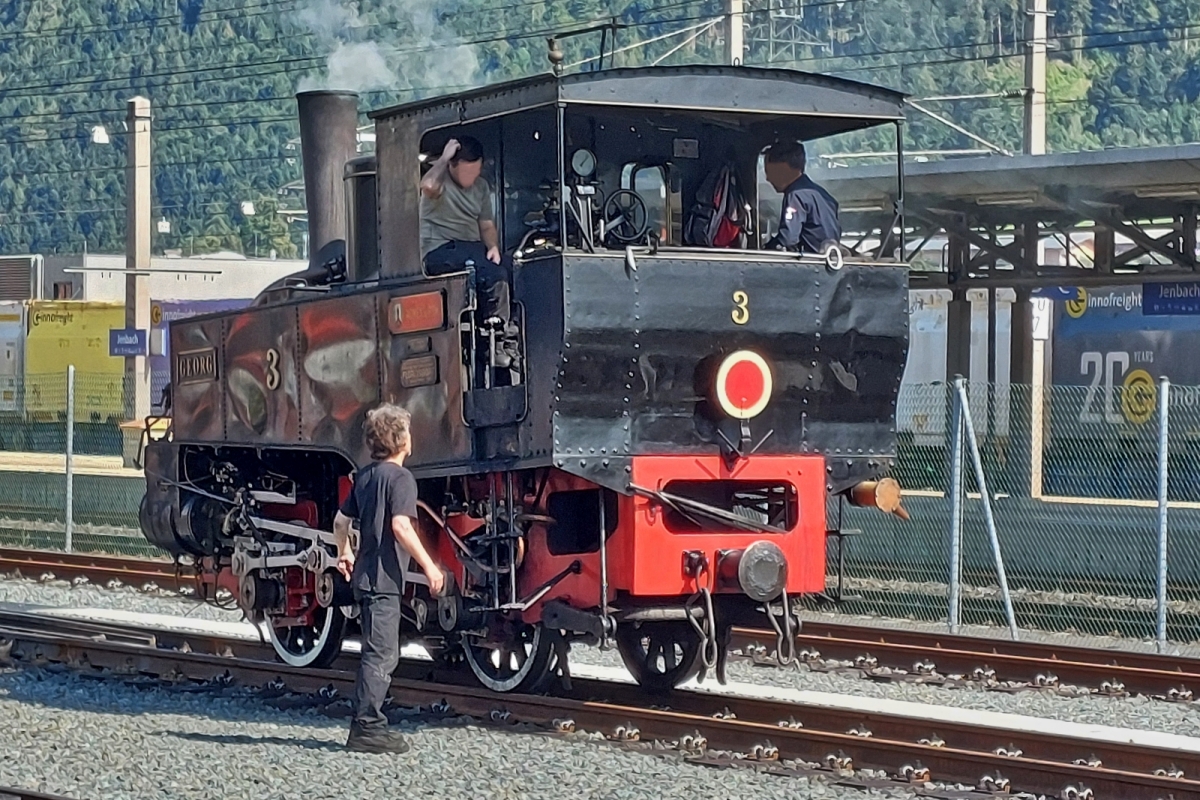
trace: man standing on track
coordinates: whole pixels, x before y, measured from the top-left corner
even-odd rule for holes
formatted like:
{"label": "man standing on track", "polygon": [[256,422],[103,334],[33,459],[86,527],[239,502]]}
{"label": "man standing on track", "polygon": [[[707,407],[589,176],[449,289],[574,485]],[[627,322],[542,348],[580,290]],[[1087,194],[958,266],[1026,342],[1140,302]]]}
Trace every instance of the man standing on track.
{"label": "man standing on track", "polygon": [[[405,753],[411,748],[401,733],[391,730],[382,709],[400,653],[401,598],[404,585],[401,548],[415,559],[428,577],[430,592],[436,596],[442,593],[445,578],[441,569],[427,551],[414,526],[417,515],[417,485],[411,472],[402,465],[412,450],[409,411],[391,404],[384,404],[368,413],[364,428],[364,437],[374,461],[357,472],[352,490],[335,517],[334,530],[338,551],[337,567],[350,583],[361,609],[362,651],[356,682],[354,715],[347,743],[348,749],[376,753]],[[357,558],[350,545],[350,526],[353,519],[359,520],[360,542]]]}

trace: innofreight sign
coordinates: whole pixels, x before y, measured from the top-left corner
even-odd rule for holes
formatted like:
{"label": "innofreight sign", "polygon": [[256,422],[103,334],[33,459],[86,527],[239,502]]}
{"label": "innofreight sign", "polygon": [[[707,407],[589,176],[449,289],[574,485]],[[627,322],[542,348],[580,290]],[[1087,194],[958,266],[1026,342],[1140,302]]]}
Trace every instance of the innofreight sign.
{"label": "innofreight sign", "polygon": [[[1191,289],[1173,289],[1164,293],[1159,287],[1172,287],[1174,283],[1148,284],[1144,286],[1066,287],[1038,293],[1054,302],[1052,341],[1052,381],[1055,387],[1076,387],[1056,391],[1052,423],[1058,432],[1070,436],[1073,430],[1083,436],[1082,425],[1094,434],[1097,429],[1123,430],[1139,429],[1152,420],[1157,408],[1157,389],[1159,378],[1167,375],[1179,389],[1178,398],[1189,407],[1200,400],[1200,392],[1189,387],[1200,387],[1200,313],[1149,313],[1150,291],[1155,291],[1155,302],[1183,303]],[[1189,302],[1200,303],[1200,297]]]}

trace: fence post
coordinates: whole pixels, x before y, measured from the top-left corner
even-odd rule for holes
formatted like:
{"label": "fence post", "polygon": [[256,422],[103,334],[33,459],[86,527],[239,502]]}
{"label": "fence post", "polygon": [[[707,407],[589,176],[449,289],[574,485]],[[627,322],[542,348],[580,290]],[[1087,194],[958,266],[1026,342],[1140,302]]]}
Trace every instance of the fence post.
{"label": "fence post", "polygon": [[65,470],[66,478],[65,537],[64,548],[66,552],[73,552],[73,450],[75,387],[75,365],[68,365],[67,378],[67,415]]}
{"label": "fence post", "polygon": [[1012,638],[1017,641],[1019,635],[999,542],[997,529],[992,509],[991,497],[988,491],[983,468],[981,454],[973,426],[968,400],[965,390],[959,385],[958,389],[962,408],[962,425],[967,442],[970,447],[978,486],[981,496],[985,519],[995,563],[999,585]]}
{"label": "fence post", "polygon": [[951,447],[951,469],[949,490],[951,523],[950,532],[948,611],[948,624],[950,633],[957,634],[960,626],[961,572],[961,552],[963,509],[963,419],[961,399],[964,395],[962,376],[955,376],[952,400]]}
{"label": "fence post", "polygon": [[1167,628],[1168,501],[1169,411],[1170,381],[1164,375],[1160,380],[1159,403],[1159,449],[1158,502],[1158,543],[1156,607],[1157,612],[1156,627],[1156,648],[1160,653],[1166,650]]}

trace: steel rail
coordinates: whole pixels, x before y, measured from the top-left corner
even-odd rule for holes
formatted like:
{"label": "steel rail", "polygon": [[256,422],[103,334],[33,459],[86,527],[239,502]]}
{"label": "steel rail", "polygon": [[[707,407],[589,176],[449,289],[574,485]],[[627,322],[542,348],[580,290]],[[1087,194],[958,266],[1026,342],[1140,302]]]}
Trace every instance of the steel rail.
{"label": "steel rail", "polygon": [[[929,678],[931,674],[977,676],[991,682],[1009,681],[1037,686],[1069,684],[1103,690],[1109,694],[1132,693],[1188,702],[1200,694],[1200,659],[1150,653],[1109,650],[1068,645],[1004,640],[813,621],[806,621],[795,642],[799,651],[807,650],[810,664],[833,660],[858,662],[867,676],[896,679],[895,670],[903,670]],[[169,561],[0,547],[0,573],[19,571],[28,577],[49,573],[61,578],[84,577],[97,584],[116,579],[131,585],[153,583],[178,589],[194,581],[189,568]],[[772,631],[734,628],[733,646],[747,652],[756,646],[771,648],[776,638]]]}
{"label": "steel rail", "polygon": [[[1186,701],[1200,693],[1200,659],[1186,657],[1024,641],[1017,642],[987,638],[807,621],[796,639],[797,651],[807,650],[810,663],[832,660],[859,662],[868,676],[885,677],[882,668],[903,670],[927,676],[934,672],[940,675],[986,676],[989,681],[1013,681],[1038,686],[1069,684],[1098,689],[1113,694],[1142,694]],[[775,637],[772,631],[734,628],[733,646],[748,655],[756,645],[773,649]]]}
{"label": "steel rail", "polygon": [[[986,676],[987,680],[1016,682],[1039,686],[1056,683],[1083,686],[1117,694],[1124,692],[1186,701],[1200,695],[1200,659],[1148,653],[1109,650],[1057,644],[1004,640],[813,621],[806,621],[796,640],[797,650],[809,652],[809,661],[860,661],[867,676],[896,678],[885,671],[904,670],[928,676],[931,670],[944,677],[953,674]],[[19,571],[29,577],[46,573],[65,578],[85,577],[97,584],[114,579],[133,585],[150,582],[178,589],[191,582],[190,569],[169,561],[0,547],[0,573]],[[745,651],[755,645],[772,647],[775,639],[772,631],[734,628],[733,646]]]}
{"label": "steel rail", "polygon": [[71,798],[64,796],[51,794],[14,787],[8,787],[0,786],[0,800],[79,800],[79,798]]}
{"label": "steel rail", "polygon": [[[570,696],[499,695],[474,686],[400,679],[393,682],[391,696],[400,705],[426,707],[447,704],[452,711],[486,720],[520,721],[559,730],[599,730],[612,740],[651,739],[669,743],[686,756],[702,761],[755,762],[772,771],[813,770],[807,764],[821,765],[842,779],[847,769],[871,768],[918,782],[966,783],[994,790],[1012,789],[1061,796],[1107,796],[1127,798],[1200,798],[1200,780],[1186,777],[1200,759],[1198,755],[1127,743],[1107,743],[1067,737],[930,721],[699,692],[678,692],[656,702],[632,686],[577,680]],[[50,661],[108,670],[262,686],[282,680],[292,691],[316,692],[332,685],[347,696],[354,682],[353,658],[345,657],[330,670],[301,669],[267,661],[268,647],[258,646],[263,659],[246,659],[200,651],[206,643],[219,643],[219,637],[169,633],[151,643],[136,640],[145,630],[98,622],[77,630],[72,620],[0,612],[0,656],[16,661]],[[768,759],[799,759],[806,764],[793,768],[785,761],[764,764],[755,754],[769,754]],[[163,649],[167,640],[189,645],[183,650]],[[1013,740],[1025,742],[1030,749],[1018,755]],[[945,741],[929,733],[935,726]],[[252,648],[254,643],[238,642],[240,648]]]}
{"label": "steel rail", "polygon": [[148,582],[159,583],[168,582],[181,586],[190,582],[189,568],[179,567],[172,561],[133,558],[90,553],[68,553],[56,551],[33,550],[8,547],[0,547],[0,573],[20,572],[26,577],[36,577],[45,573],[52,573],[59,578],[72,578],[83,577],[94,583],[101,583],[115,579],[131,585]]}

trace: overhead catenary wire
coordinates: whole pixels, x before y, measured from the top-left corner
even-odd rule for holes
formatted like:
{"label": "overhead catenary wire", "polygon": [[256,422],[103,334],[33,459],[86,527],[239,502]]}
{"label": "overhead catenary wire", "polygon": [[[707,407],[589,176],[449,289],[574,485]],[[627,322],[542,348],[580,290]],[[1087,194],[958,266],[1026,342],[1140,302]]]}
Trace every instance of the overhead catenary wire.
{"label": "overhead catenary wire", "polygon": [[[817,56],[788,63],[822,62],[852,58],[860,59],[956,49],[965,49],[995,46],[995,41],[968,43],[932,48],[909,48]],[[893,69],[902,69],[907,66],[946,64],[958,64],[997,59],[1021,57],[1018,53],[1009,54],[1001,53],[936,60],[922,60],[858,66],[837,71],[842,73],[866,70]],[[1111,42],[1091,42],[1077,46],[1060,48],[1059,52],[1081,51],[1150,45],[1172,41],[1161,36]],[[194,126],[184,125],[158,127],[156,131],[184,131],[206,128],[261,124],[290,121],[290,117],[269,118],[265,117],[258,120],[250,119],[212,122]],[[1200,26],[1194,25],[1174,26],[1161,25],[1153,27],[1108,31],[1097,31],[1083,35],[1101,39],[1108,37],[1144,33],[1158,33],[1187,31]],[[686,17],[681,20],[677,18],[669,19],[618,23],[622,29],[677,23],[690,19]],[[545,30],[514,35],[504,35],[491,40],[480,38],[460,44],[478,44],[488,41],[504,41],[545,35]],[[221,163],[235,163],[241,161],[269,161],[287,157],[282,154],[251,157],[247,159],[221,159]],[[196,69],[197,73],[240,69],[245,65],[224,64]],[[700,19],[700,23],[685,30],[704,29],[721,20],[708,15]],[[283,102],[290,101],[290,97],[248,99],[234,102],[243,103]],[[173,106],[166,104],[159,108],[181,108],[205,106],[210,103],[197,102]],[[656,12],[695,4],[691,3],[676,3],[650,10]],[[1076,39],[1081,35],[1075,31],[1050,37],[1054,39]],[[161,162],[158,166],[183,166],[208,162]],[[413,92],[451,88],[446,87],[413,87],[403,91]],[[126,82],[150,76],[126,76],[107,80]],[[1086,98],[1063,101],[1049,101],[1052,105],[1087,102]],[[396,51],[411,53],[428,52],[437,46]],[[261,75],[286,74],[294,70],[285,68],[262,73]],[[276,59],[259,62],[263,66],[282,65],[284,61]],[[74,110],[66,113],[73,115],[87,114],[88,110]],[[102,171],[122,169],[120,166],[97,168]],[[1139,105],[1135,102],[1114,102],[1121,105]],[[302,61],[320,60],[324,56],[316,56]],[[80,170],[63,170],[62,173],[78,173]],[[224,75],[210,80],[228,80]],[[44,116],[52,116],[54,112],[45,112]],[[644,43],[629,45],[631,49]],[[669,34],[655,39],[668,38]],[[68,136],[61,138],[68,139],[77,137]],[[119,112],[118,108],[109,113]],[[27,212],[35,214],[45,212]],[[14,140],[6,142],[12,144]]]}
{"label": "overhead catenary wire", "polygon": [[[57,95],[96,92],[95,83],[123,83],[160,78],[169,79],[181,76],[275,65],[298,65],[313,66],[327,58],[323,55],[222,64],[134,76],[92,77],[6,87],[0,86],[8,97],[34,96],[23,92],[36,93],[53,90]],[[994,41],[986,40],[947,46],[889,49],[851,53],[821,55],[775,62],[779,66],[850,59],[863,59],[928,52],[988,47],[996,46]],[[555,27],[523,32],[486,32],[477,38],[435,43],[427,46],[394,48],[392,54],[399,56],[431,52],[449,46],[466,46],[542,37],[560,30]],[[873,64],[834,70],[839,73],[922,65],[954,64],[997,59],[1023,57],[1020,53],[1001,53],[936,60],[926,59],[896,63]],[[1174,26],[1162,25],[1151,27],[1078,33],[1070,32],[1047,37],[1051,40],[1074,39],[1081,35],[1099,37],[1151,32],[1182,31],[1200,28],[1200,23]],[[1058,53],[1162,43],[1170,40],[1161,38],[1091,44],[1057,49]],[[713,19],[713,14],[689,17],[614,23],[615,28],[625,29],[678,22],[697,21],[702,24]],[[646,13],[663,11],[694,4],[693,0],[687,0],[649,9]],[[291,68],[253,73],[245,77],[266,76],[289,73]],[[196,79],[194,83],[227,80],[225,75]],[[88,88],[71,91],[69,86],[91,83]],[[594,20],[597,24],[608,22],[610,17]],[[265,102],[280,100],[287,98],[266,98]]]}

